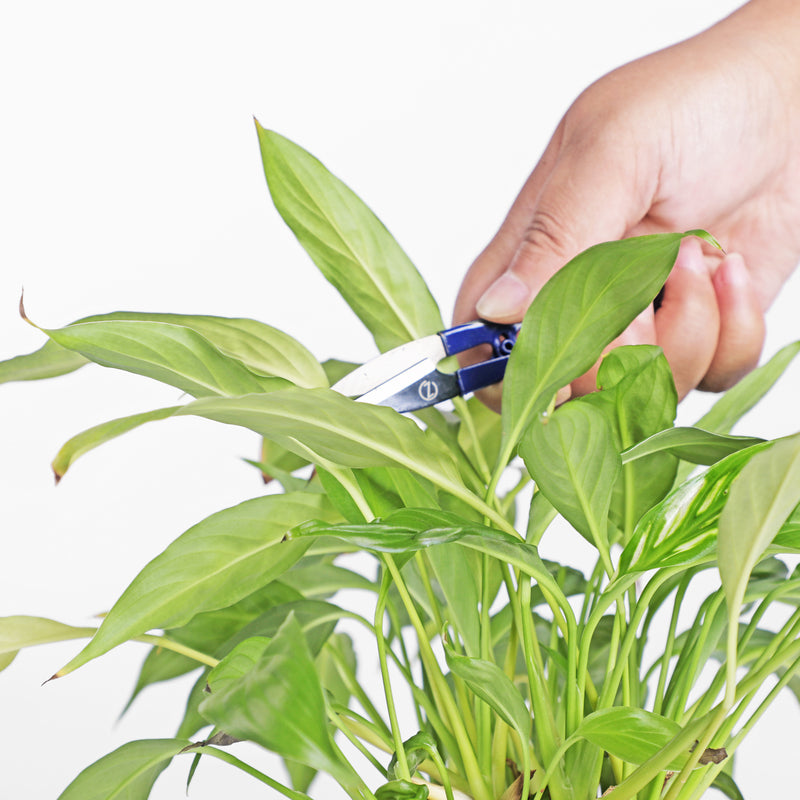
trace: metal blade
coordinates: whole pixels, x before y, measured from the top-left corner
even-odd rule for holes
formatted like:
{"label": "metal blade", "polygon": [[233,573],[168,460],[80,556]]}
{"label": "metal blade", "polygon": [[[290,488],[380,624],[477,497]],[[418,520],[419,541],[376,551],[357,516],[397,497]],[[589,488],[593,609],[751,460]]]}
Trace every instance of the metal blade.
{"label": "metal blade", "polygon": [[440,361],[446,357],[445,347],[439,334],[434,334],[397,347],[373,359],[350,373],[335,384],[332,388],[345,395],[355,397],[365,394],[422,363],[426,365],[425,370],[429,371]]}
{"label": "metal blade", "polygon": [[356,398],[360,402],[389,406],[400,412],[413,411],[433,405],[461,394],[458,378],[455,373],[444,373],[436,369],[433,362],[426,359],[405,370],[374,389]]}

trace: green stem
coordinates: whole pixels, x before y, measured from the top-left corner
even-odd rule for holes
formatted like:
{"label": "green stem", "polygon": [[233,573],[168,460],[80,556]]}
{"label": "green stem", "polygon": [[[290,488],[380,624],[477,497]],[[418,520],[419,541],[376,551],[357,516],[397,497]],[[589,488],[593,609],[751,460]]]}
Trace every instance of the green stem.
{"label": "green stem", "polygon": [[720,590],[715,594],[706,599],[708,603],[704,614],[702,623],[695,639],[688,648],[684,647],[682,655],[686,653],[690,654],[684,670],[679,671],[682,659],[679,659],[679,663],[672,678],[678,681],[675,687],[675,695],[670,691],[671,695],[666,705],[667,715],[679,722],[686,718],[686,708],[690,691],[701,668],[700,659],[714,623],[716,615],[724,600],[724,593]]}
{"label": "green stem", "polygon": [[[310,800],[309,796],[300,792],[294,790],[281,784],[248,764],[240,760],[229,752],[221,750],[211,746],[206,746],[193,749],[191,753],[200,753],[211,756],[234,766],[265,784],[291,800]],[[369,797],[374,797],[370,792]]]}
{"label": "green stem", "polygon": [[464,766],[465,773],[475,800],[491,800],[490,792],[481,772],[473,749],[457,707],[439,667],[423,625],[417,613],[416,608],[399,571],[391,555],[385,555],[385,563],[391,574],[413,626],[417,632],[420,656],[424,663],[439,705],[446,715],[460,752]]}
{"label": "green stem", "polygon": [[518,495],[531,481],[530,477],[526,471],[522,469],[519,481],[505,494],[500,503],[500,509],[502,514],[507,515],[513,503]]}
{"label": "green stem", "polygon": [[679,584],[674,601],[667,638],[661,661],[661,666],[654,701],[653,709],[655,713],[661,713],[664,697],[664,693],[669,666],[674,649],[676,629],[684,595],[693,576],[690,574]]}
{"label": "green stem", "polygon": [[400,777],[406,780],[410,780],[410,774],[396,713],[386,657],[387,647],[383,631],[383,619],[388,592],[392,582],[389,570],[384,572],[382,576],[381,585],[376,606],[374,628],[379,657],[379,662],[392,735],[397,759],[397,772]]}
{"label": "green stem", "polygon": [[333,647],[329,649],[338,672],[346,687],[351,694],[358,702],[369,716],[372,722],[381,728],[387,737],[391,737],[391,731],[362,687],[357,678],[337,648]]}
{"label": "green stem", "polygon": [[558,748],[559,736],[550,696],[545,683],[545,672],[544,665],[530,610],[530,599],[531,591],[530,578],[520,575],[518,579],[519,590],[513,593],[509,590],[509,595],[513,602],[512,608],[515,616],[515,624],[520,631],[527,673],[534,724],[543,762],[547,761]]}
{"label": "green stem", "polygon": [[[797,658],[792,664],[760,704],[755,711],[734,737],[730,740],[726,746],[729,756],[733,754],[758,720],[800,669],[800,658]],[[711,784],[716,776],[723,768],[725,764],[721,763],[710,767],[699,786],[697,793],[692,798],[700,798]],[[737,710],[737,719],[750,702],[745,698],[741,705],[741,711]],[[729,736],[734,723],[732,719],[730,726],[726,723],[728,730],[724,731]]]}
{"label": "green stem", "polygon": [[[389,597],[387,601],[387,611],[393,629],[398,632],[396,639],[399,645],[404,667],[403,674],[409,676],[406,678],[408,685],[413,686],[413,679],[410,677],[412,672],[411,661],[402,634],[402,627],[394,604]],[[415,712],[420,730],[424,729],[425,725],[423,714],[416,693],[412,693]],[[400,667],[398,656],[390,649],[390,654],[398,665]]]}
{"label": "green stem", "polygon": [[475,427],[473,416],[467,402],[463,398],[457,397],[453,399],[455,411],[465,425],[473,443],[477,462],[477,470],[485,484],[491,479],[491,471],[487,461],[481,444],[481,440]]}
{"label": "green stem", "polygon": [[[493,661],[491,649],[491,626],[489,612],[492,599],[489,595],[489,557],[483,553],[481,561],[481,602],[480,617],[481,623],[480,638],[481,658],[485,661]],[[485,776],[491,774],[492,763],[491,758],[491,730],[492,720],[491,711],[488,705],[482,702],[477,705],[478,741],[478,754],[481,770]]]}
{"label": "green stem", "polygon": [[385,767],[375,757],[363,743],[359,737],[352,732],[350,728],[335,709],[329,706],[327,713],[330,722],[339,730],[373,767],[380,774],[385,774]]}
{"label": "green stem", "polygon": [[134,638],[131,640],[148,644],[183,655],[193,660],[211,667],[217,666],[219,660],[207,654],[179,643],[163,636],[147,634],[143,634]]}

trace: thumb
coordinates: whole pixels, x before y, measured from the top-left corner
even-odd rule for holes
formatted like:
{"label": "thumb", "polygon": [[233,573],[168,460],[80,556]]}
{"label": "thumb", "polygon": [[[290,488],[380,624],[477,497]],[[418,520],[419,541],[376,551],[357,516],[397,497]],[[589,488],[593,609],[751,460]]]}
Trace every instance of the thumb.
{"label": "thumb", "polygon": [[[621,140],[601,135],[591,141],[564,143],[546,179],[541,182],[526,225],[507,266],[476,302],[476,311],[483,318],[499,322],[514,322],[521,319],[533,299],[549,278],[569,260],[591,245],[621,238],[645,216],[651,204],[657,181],[657,170],[651,182],[643,181],[644,173],[632,167],[633,158],[631,148],[624,148]],[[535,171],[530,183],[537,183]]]}

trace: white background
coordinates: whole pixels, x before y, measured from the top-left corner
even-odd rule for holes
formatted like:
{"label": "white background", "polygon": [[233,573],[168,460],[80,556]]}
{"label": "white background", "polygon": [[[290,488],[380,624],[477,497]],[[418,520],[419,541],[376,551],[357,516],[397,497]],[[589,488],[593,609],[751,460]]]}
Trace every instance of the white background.
{"label": "white background", "polygon": [[[308,148],[367,201],[409,252],[448,315],[465,268],[490,238],[568,104],[588,83],[619,64],[700,30],[734,8],[732,0],[620,0],[560,2],[280,2],[140,2],[6,2],[0,18],[0,359],[36,349],[44,337],[19,319],[15,307],[24,284],[29,315],[41,325],[56,327],[88,314],[122,309],[251,316],[293,333],[320,358],[365,359],[374,353],[369,336],[319,275],[270,205],[260,164],[252,116]],[[257,474],[239,459],[256,453],[256,436],[223,426],[186,419],[151,425],[84,457],[55,490],[48,465],[63,440],[98,421],[177,402],[177,392],[144,379],[89,367],[51,382],[0,385],[0,615],[36,614],[80,625],[109,606],[141,567],[182,531],[208,514],[264,491]],[[62,680],[39,686],[77,650],[69,644],[24,651],[0,677],[0,798],[54,798],[81,768],[127,740],[171,735],[181,715],[182,691],[171,684],[150,689],[117,724],[145,649],[127,645]],[[740,750],[738,775],[747,800],[785,795],[796,787],[796,704],[789,696],[762,722],[755,740]],[[737,430],[770,437],[796,431],[797,369],[786,376],[780,397],[772,397]],[[265,797],[262,786],[222,765],[202,763],[190,797]],[[772,309],[766,355],[796,338],[797,280]],[[152,796],[161,799],[182,797],[187,759],[164,776]],[[681,414],[690,423],[709,400],[690,397]]]}

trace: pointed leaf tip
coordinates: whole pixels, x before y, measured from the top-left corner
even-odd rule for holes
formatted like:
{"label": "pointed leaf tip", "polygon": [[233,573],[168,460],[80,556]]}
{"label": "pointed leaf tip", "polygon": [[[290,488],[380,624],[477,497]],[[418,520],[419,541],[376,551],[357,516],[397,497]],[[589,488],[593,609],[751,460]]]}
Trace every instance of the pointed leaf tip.
{"label": "pointed leaf tip", "polygon": [[37,327],[30,319],[27,315],[25,308],[24,301],[24,287],[22,287],[19,303],[19,313],[22,319],[32,326]]}

